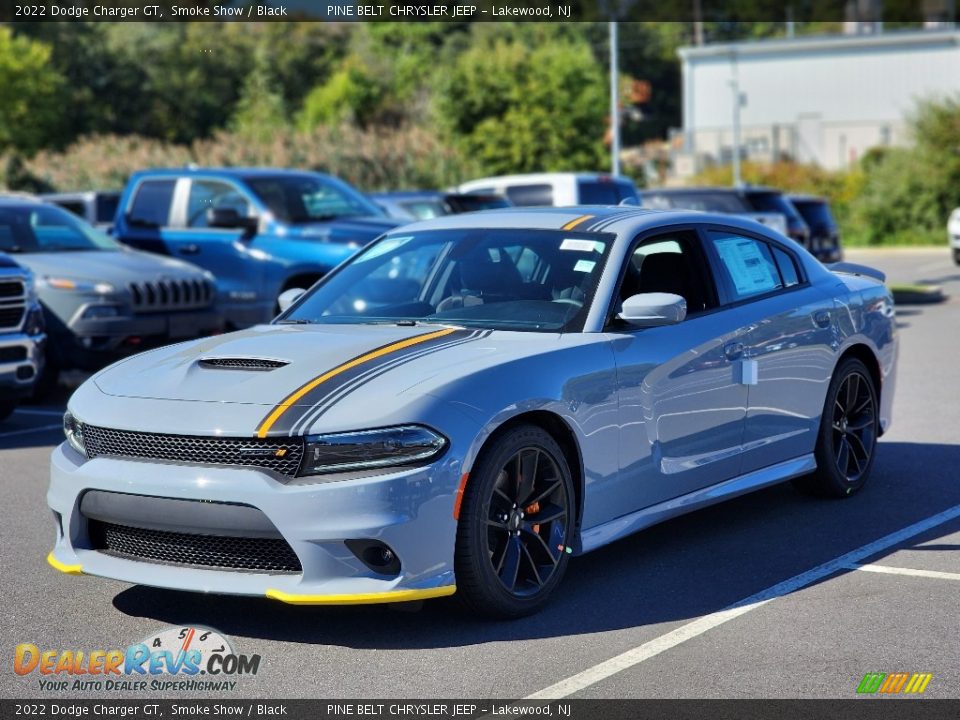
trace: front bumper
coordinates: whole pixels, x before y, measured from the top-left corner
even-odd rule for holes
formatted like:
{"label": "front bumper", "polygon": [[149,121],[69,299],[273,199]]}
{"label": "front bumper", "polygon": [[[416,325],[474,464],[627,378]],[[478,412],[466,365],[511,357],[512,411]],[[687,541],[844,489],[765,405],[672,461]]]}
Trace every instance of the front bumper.
{"label": "front bumper", "polygon": [[23,333],[0,334],[0,387],[7,391],[11,390],[18,395],[26,395],[31,391],[36,380],[43,371],[45,335],[30,336]]}
{"label": "front bumper", "polygon": [[[62,572],[96,575],[139,584],[181,590],[267,597],[295,604],[349,604],[417,600],[454,593],[453,559],[456,525],[452,511],[457,485],[457,467],[445,458],[430,466],[399,470],[375,476],[305,485],[282,483],[258,469],[189,466],[101,457],[85,461],[65,444],[53,450],[48,503],[55,514],[56,543],[47,561]],[[84,494],[93,490],[147,497],[245,505],[260,511],[271,522],[299,559],[302,572],[282,573],[214,568],[155,562],[94,549],[90,518],[81,511]],[[374,571],[347,547],[345,540],[376,540],[390,547],[400,562],[400,573],[389,577]]]}

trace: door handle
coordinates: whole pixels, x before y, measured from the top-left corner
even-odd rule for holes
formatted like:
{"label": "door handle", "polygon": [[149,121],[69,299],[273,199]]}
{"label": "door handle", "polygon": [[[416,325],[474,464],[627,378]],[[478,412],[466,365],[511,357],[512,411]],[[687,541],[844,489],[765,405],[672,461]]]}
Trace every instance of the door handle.
{"label": "door handle", "polygon": [[826,328],[830,326],[831,322],[831,317],[829,312],[825,310],[815,311],[813,315],[813,319],[816,326],[822,328]]}
{"label": "door handle", "polygon": [[737,359],[744,353],[744,345],[739,342],[733,342],[724,346],[724,352],[727,359],[732,361]]}
{"label": "door handle", "polygon": [[197,255],[200,251],[200,247],[196,244],[189,244],[178,248],[178,252],[183,255]]}

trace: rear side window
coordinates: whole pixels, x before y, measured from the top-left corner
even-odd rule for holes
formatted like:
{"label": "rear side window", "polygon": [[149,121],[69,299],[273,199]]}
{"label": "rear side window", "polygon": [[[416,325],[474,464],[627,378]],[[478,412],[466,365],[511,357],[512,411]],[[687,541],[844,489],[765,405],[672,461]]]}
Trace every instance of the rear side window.
{"label": "rear side window", "polygon": [[516,206],[526,207],[527,206],[552,206],[554,201],[552,186],[548,184],[538,184],[534,185],[519,185],[506,188],[506,194],[509,200]]}
{"label": "rear side window", "polygon": [[800,280],[796,265],[792,257],[786,252],[781,249],[774,246],[772,249],[776,264],[781,276],[784,287],[789,287],[799,284]]}
{"label": "rear side window", "polygon": [[129,211],[129,219],[131,223],[159,227],[168,225],[176,179],[165,179],[163,180],[148,180],[141,183],[137,190]]}
{"label": "rear side window", "polygon": [[753,209],[758,212],[774,212],[783,214],[786,218],[800,219],[797,211],[793,204],[789,201],[781,194],[777,192],[754,192],[747,194],[747,200]]}
{"label": "rear side window", "polygon": [[81,218],[85,219],[85,207],[83,203],[78,201],[60,201],[58,200],[54,203],[56,204],[73,214]]}
{"label": "rear side window", "polygon": [[107,194],[97,196],[96,201],[96,221],[100,223],[109,223],[114,221],[119,203],[119,194]]}
{"label": "rear side window", "polygon": [[728,232],[710,231],[709,236],[717,255],[724,277],[717,279],[726,285],[730,300],[734,302],[782,289],[785,285],[771,247],[762,241]]}
{"label": "rear side window", "polygon": [[578,183],[579,191],[579,203],[589,205],[618,205],[621,199],[616,183],[611,182],[582,181]]}

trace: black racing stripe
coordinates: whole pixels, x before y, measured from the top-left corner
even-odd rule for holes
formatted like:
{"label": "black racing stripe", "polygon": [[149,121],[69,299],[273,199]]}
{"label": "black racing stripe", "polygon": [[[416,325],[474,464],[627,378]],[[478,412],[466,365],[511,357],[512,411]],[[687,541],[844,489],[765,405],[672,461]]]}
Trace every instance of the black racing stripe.
{"label": "black racing stripe", "polygon": [[290,431],[289,435],[303,435],[306,429],[335,405],[355,391],[380,377],[397,368],[415,361],[421,357],[487,337],[492,334],[492,330],[478,331],[474,335],[447,343],[429,347],[418,352],[405,355],[395,359],[391,362],[383,364],[369,370],[327,396],[319,403],[307,409]]}
{"label": "black racing stripe", "polygon": [[[291,406],[273,423],[268,432],[268,436],[289,435],[300,420],[312,409],[338,390],[368,371],[391,363],[401,357],[413,354],[425,349],[448,343],[453,339],[464,339],[473,331],[458,329],[451,333],[388,353],[378,358],[349,369],[320,384],[298,400],[296,405]],[[368,351],[358,357],[395,345],[397,341]],[[353,361],[348,359],[343,364]]]}

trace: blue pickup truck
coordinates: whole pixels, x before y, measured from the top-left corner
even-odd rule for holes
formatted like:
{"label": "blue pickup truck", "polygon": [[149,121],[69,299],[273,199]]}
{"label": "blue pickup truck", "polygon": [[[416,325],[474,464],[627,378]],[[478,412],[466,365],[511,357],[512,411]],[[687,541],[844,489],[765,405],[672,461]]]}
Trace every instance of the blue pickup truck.
{"label": "blue pickup truck", "polygon": [[113,232],[118,240],[135,248],[180,258],[207,269],[216,276],[220,306],[229,327],[240,328],[269,321],[276,314],[279,294],[294,287],[307,288],[349,256],[387,230],[399,224],[353,187],[331,176],[305,171],[258,168],[198,169],[186,168],[140,171],[131,177],[120,200]]}

